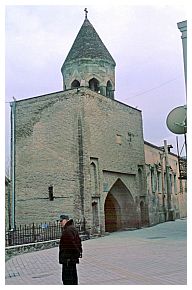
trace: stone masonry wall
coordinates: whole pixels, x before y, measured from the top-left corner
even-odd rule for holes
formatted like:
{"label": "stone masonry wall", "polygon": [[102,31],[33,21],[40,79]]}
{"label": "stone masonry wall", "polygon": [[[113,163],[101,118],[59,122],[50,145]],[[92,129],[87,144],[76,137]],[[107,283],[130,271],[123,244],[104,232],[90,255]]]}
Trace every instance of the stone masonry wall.
{"label": "stone masonry wall", "polygon": [[[79,92],[75,89],[20,101],[16,102],[16,221],[17,225],[35,222],[47,222],[58,219],[60,213],[66,212],[77,218],[85,217],[89,228],[92,224],[92,199],[90,165],[93,160],[96,165],[98,188],[98,196],[100,200],[100,207],[99,212],[102,225],[104,227],[104,204],[107,193],[115,181],[120,177],[136,201],[140,193],[138,183],[138,166],[144,167],[144,151],[142,127],[142,117],[140,111],[81,87]],[[48,186],[53,186],[53,201],[49,200]]]}
{"label": "stone masonry wall", "polygon": [[[132,195],[137,204],[140,196],[138,181],[138,166],[143,167],[143,174],[145,174],[144,144],[143,139],[142,117],[140,111],[121,103],[102,96],[87,89],[83,90],[84,98],[83,127],[84,133],[85,167],[84,169],[86,188],[85,196],[89,197],[88,199],[87,216],[92,218],[91,205],[91,196],[94,201],[94,195],[91,191],[90,182],[90,165],[92,161],[95,164],[98,178],[97,183],[99,189],[96,198],[99,198],[100,202],[100,210],[101,226],[104,227],[104,205],[107,194],[115,182],[120,178]],[[143,191],[146,196],[146,185],[144,180],[143,185]]]}
{"label": "stone masonry wall", "polygon": [[[16,119],[16,130],[17,134],[16,147],[16,218],[18,224],[46,221],[58,219],[59,214],[66,211],[72,215],[74,214],[74,202],[77,206],[75,210],[78,216],[78,206],[79,202],[78,197],[78,168],[77,164],[78,156],[78,144],[77,140],[78,136],[78,128],[77,119],[79,107],[78,102],[75,97],[75,91],[66,94],[62,92],[30,99],[28,100],[17,102]],[[50,202],[49,197],[48,188],[51,184],[53,187],[54,200]]]}

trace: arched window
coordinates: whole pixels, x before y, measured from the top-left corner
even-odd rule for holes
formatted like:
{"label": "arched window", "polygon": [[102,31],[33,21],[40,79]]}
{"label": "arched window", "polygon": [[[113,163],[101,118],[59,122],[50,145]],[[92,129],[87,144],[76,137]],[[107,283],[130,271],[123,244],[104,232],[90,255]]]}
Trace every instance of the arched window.
{"label": "arched window", "polygon": [[99,81],[97,79],[93,78],[89,80],[89,88],[94,91],[98,92],[99,90]]}
{"label": "arched window", "polygon": [[80,87],[80,82],[78,80],[74,80],[71,84],[71,88],[74,89],[72,88],[76,88]]}
{"label": "arched window", "polygon": [[97,171],[95,163],[92,162],[90,166],[91,183],[91,185],[92,196],[95,196],[97,193],[97,185],[98,187],[97,180]]}
{"label": "arched window", "polygon": [[111,97],[112,97],[112,85],[110,81],[107,82],[106,91],[106,96]]}
{"label": "arched window", "polygon": [[138,172],[138,177],[139,187],[138,185],[140,194],[141,196],[143,193],[143,174],[141,169],[139,167]]}

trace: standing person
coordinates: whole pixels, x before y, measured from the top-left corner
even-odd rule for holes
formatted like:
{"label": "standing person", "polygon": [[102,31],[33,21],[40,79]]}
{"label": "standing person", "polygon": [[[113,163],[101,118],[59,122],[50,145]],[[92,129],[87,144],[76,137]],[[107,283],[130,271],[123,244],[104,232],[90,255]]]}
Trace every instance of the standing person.
{"label": "standing person", "polygon": [[60,222],[62,229],[62,234],[60,239],[59,250],[59,263],[62,264],[62,278],[63,284],[68,285],[77,285],[78,283],[78,278],[77,273],[76,264],[79,263],[79,258],[83,257],[82,256],[82,247],[81,240],[78,233],[77,229],[74,227],[72,218],[70,220],[68,215],[62,214],[60,217]]}

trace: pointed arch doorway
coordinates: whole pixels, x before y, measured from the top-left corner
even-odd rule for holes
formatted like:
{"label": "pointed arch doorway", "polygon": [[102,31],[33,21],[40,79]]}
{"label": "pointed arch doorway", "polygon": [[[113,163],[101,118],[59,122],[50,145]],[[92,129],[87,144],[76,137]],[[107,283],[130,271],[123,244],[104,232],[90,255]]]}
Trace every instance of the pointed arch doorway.
{"label": "pointed arch doorway", "polygon": [[135,228],[138,223],[138,217],[136,213],[136,206],[133,198],[130,192],[123,182],[119,179],[118,179],[109,191],[105,200],[104,208],[105,214],[105,231],[110,232],[111,232],[123,229],[131,228]]}
{"label": "pointed arch doorway", "polygon": [[105,204],[104,208],[105,212],[105,230],[106,232],[110,232],[117,231],[120,227],[121,222],[120,221],[120,207],[117,201],[111,193],[110,192],[107,196],[106,201],[105,199]]}

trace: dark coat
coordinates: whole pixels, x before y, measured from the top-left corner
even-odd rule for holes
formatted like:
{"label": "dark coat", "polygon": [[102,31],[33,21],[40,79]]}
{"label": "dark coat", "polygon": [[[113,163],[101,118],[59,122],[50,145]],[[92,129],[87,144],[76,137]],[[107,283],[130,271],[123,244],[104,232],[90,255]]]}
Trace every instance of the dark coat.
{"label": "dark coat", "polygon": [[69,220],[65,225],[63,229],[62,235],[60,239],[59,250],[59,263],[62,264],[67,263],[69,260],[75,263],[79,263],[79,257],[83,256],[82,255],[82,247],[81,240],[78,233],[77,229],[73,226],[73,220]]}

